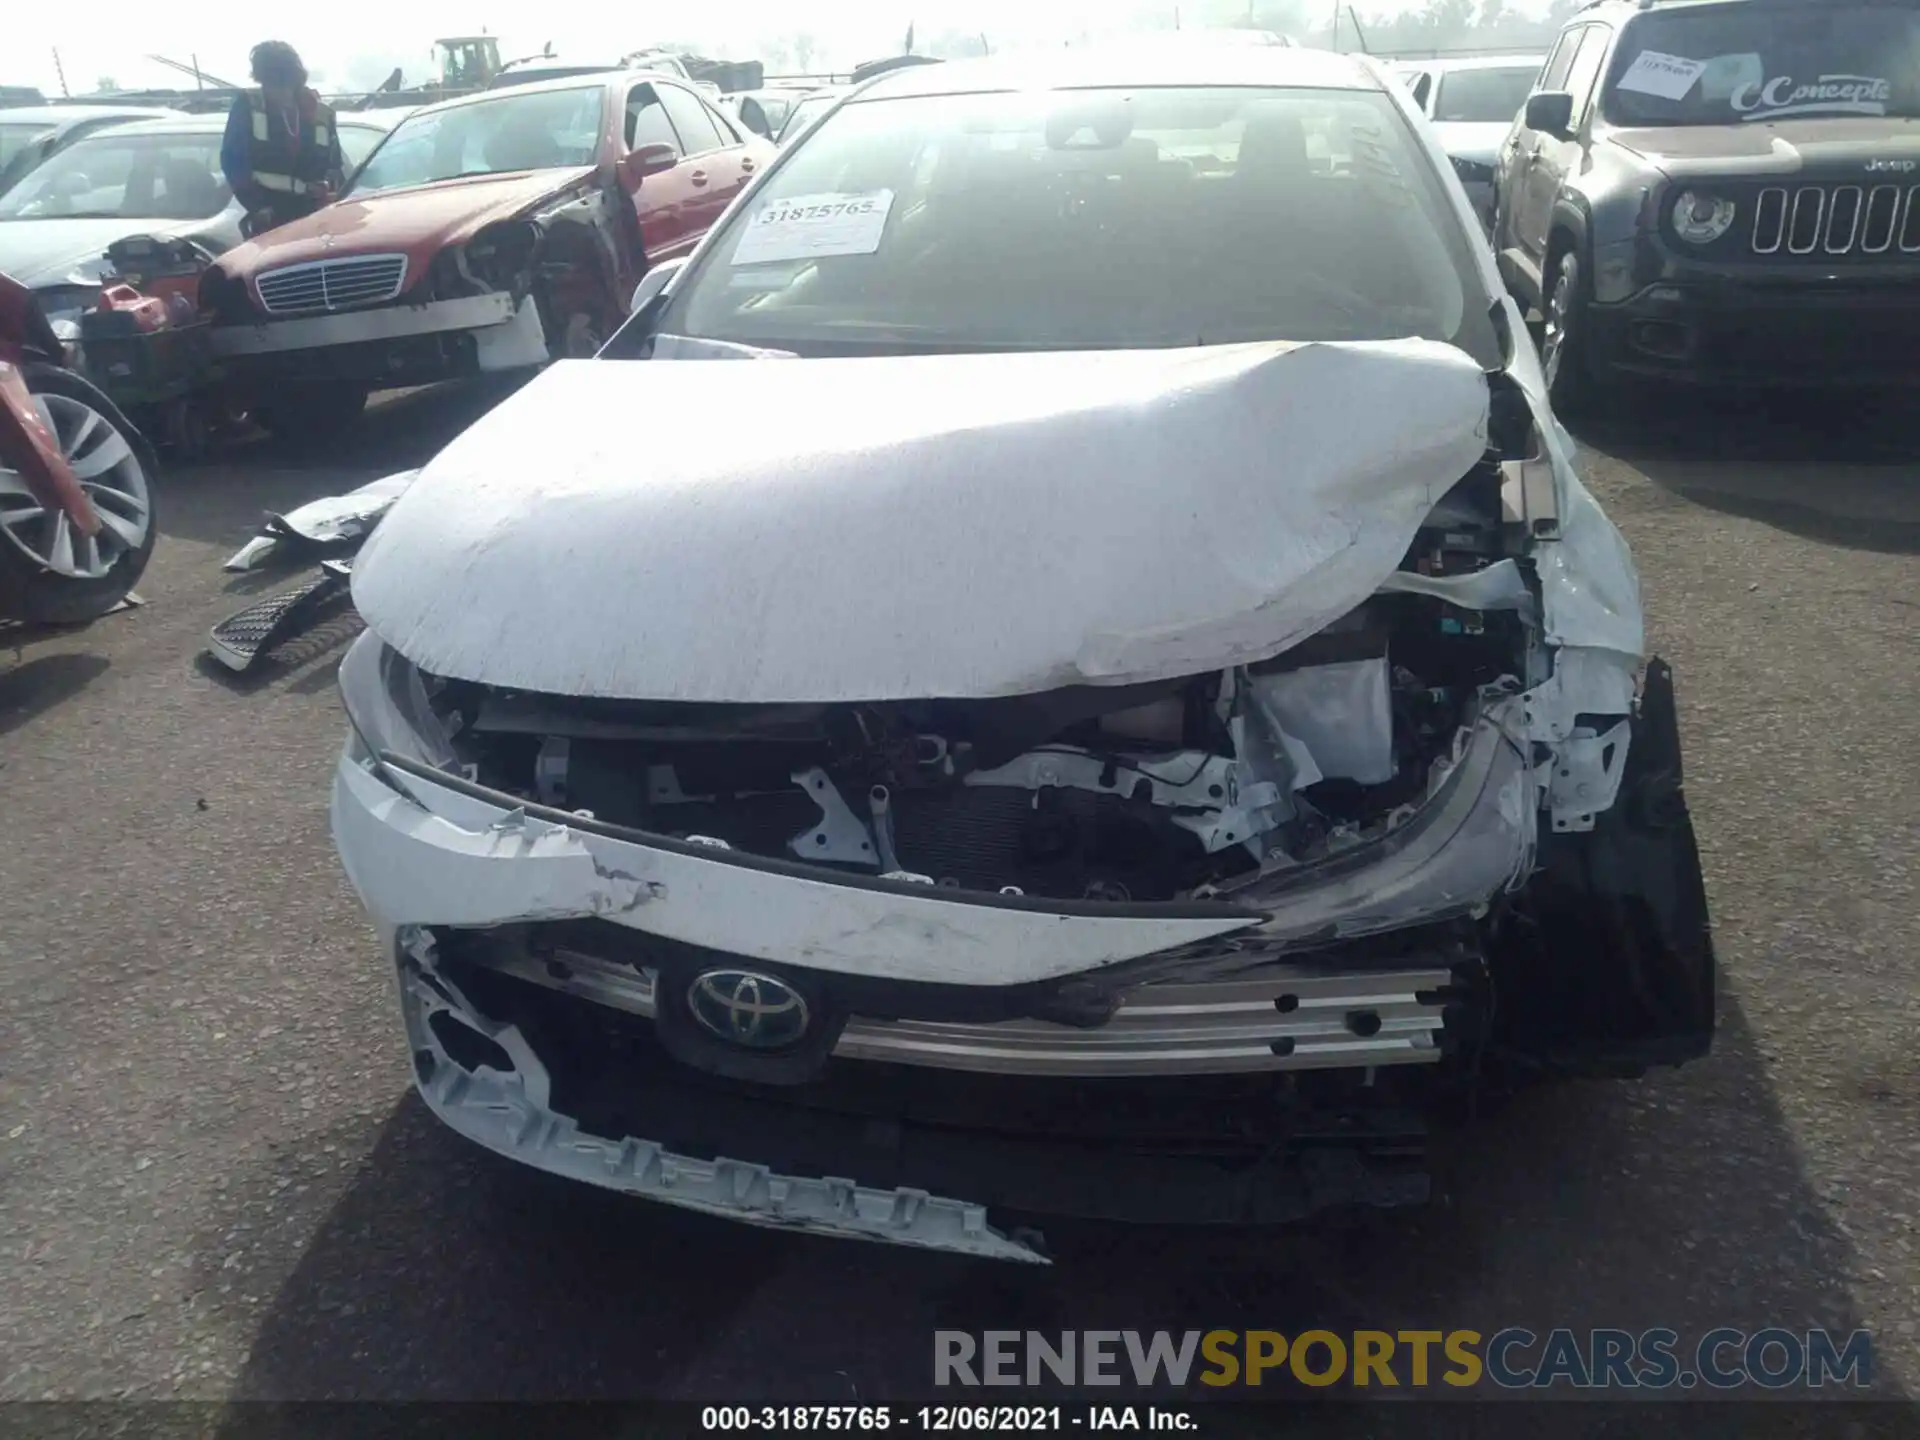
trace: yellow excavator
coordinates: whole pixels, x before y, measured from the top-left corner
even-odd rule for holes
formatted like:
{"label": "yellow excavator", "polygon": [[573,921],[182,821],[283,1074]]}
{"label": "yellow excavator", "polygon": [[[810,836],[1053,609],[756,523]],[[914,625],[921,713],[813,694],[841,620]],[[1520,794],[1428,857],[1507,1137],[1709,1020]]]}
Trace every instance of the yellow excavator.
{"label": "yellow excavator", "polygon": [[451,93],[482,89],[501,69],[498,38],[483,34],[476,36],[463,36],[438,39],[434,43],[441,60],[440,88]]}

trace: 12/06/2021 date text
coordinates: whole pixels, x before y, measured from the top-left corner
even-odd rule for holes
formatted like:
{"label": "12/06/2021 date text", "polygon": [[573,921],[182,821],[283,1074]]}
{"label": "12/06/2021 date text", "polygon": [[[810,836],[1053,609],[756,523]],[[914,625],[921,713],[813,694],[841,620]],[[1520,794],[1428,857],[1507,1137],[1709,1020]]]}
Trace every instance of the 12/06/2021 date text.
{"label": "12/06/2021 date text", "polygon": [[814,1431],[958,1434],[1145,1430],[1192,1433],[1198,1429],[1193,1417],[1184,1411],[1141,1406],[1101,1406],[943,1405],[912,1407],[868,1406],[786,1405],[778,1406],[706,1406],[700,1414],[703,1432],[785,1432]]}

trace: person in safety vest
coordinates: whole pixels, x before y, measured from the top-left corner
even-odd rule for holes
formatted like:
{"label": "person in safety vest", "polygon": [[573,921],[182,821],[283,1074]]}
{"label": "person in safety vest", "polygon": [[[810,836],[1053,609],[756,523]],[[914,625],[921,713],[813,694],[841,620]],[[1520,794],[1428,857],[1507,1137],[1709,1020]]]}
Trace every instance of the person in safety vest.
{"label": "person in safety vest", "polygon": [[258,87],[237,97],[230,112],[221,150],[222,169],[233,192],[247,210],[242,229],[250,236],[308,215],[333,199],[343,181],[344,166],[332,111],[307,84],[308,74],[294,47],[282,41],[265,41],[251,51],[251,74]]}

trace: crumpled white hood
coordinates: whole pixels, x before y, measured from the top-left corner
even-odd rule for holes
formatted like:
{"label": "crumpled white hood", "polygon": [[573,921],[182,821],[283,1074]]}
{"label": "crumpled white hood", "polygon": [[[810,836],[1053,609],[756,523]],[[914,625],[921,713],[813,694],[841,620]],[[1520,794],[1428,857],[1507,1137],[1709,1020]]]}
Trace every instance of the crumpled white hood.
{"label": "crumpled white hood", "polygon": [[1412,340],[1345,344],[1262,344],[1171,350],[817,360],[735,365],[562,361],[480,421],[432,461],[361,551],[352,579],[356,606],[379,635],[429,672],[502,686],[580,696],[739,703],[990,697],[1085,683],[1135,683],[1266,658],[1314,633],[1365,599],[1400,562],[1422,518],[1484,452],[1488,386],[1477,364],[1452,346]]}

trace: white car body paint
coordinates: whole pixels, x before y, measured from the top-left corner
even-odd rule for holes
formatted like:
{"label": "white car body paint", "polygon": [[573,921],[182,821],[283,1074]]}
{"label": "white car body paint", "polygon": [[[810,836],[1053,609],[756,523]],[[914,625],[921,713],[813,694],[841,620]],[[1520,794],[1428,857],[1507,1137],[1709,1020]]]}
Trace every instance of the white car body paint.
{"label": "white car body paint", "polygon": [[1056,913],[1043,908],[957,902],[947,892],[910,884],[859,887],[824,869],[805,875],[740,865],[633,842],[512,812],[410,774],[399,776],[405,795],[348,756],[337,766],[332,814],[336,842],[351,882],[385,934],[404,924],[482,926],[529,920],[598,917],[653,934],[744,956],[858,975],[997,986],[1053,979],[1249,928],[1261,918],[1219,906],[1211,917]]}
{"label": "white car body paint", "polygon": [[[1130,684],[1265,659],[1316,632],[1364,600],[1399,563],[1425,515],[1486,449],[1487,380],[1470,357],[1446,344],[1411,340],[1352,344],[1258,344],[1170,350],[841,359],[724,366],[563,360],[473,426],[431,462],[359,554],[353,597],[372,629],[433,674],[568,696],[730,703],[867,701],[1025,694],[1077,683]],[[675,417],[637,432],[616,419],[638,413]]]}

